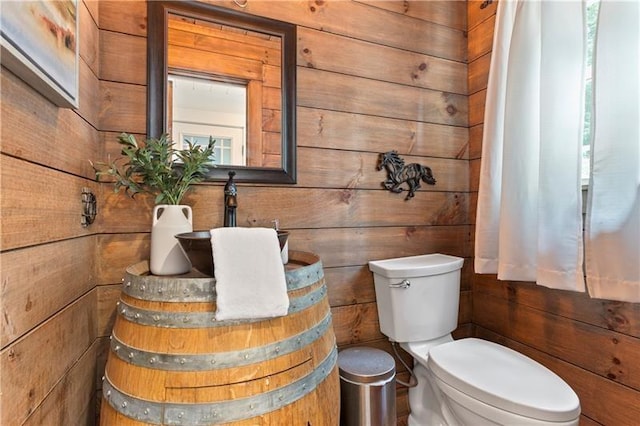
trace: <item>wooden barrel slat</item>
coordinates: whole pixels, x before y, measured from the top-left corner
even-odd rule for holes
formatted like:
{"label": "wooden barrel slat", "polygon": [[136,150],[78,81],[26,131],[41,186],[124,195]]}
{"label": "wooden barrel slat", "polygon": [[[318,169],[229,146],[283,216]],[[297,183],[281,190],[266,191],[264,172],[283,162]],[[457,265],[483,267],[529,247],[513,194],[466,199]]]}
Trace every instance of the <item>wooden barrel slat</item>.
{"label": "wooden barrel slat", "polygon": [[[224,347],[235,344],[241,349],[247,345],[258,346],[262,344],[260,340],[269,341],[283,339],[291,335],[300,333],[318,323],[327,314],[327,307],[323,305],[326,300],[326,287],[323,277],[304,288],[292,291],[290,297],[296,303],[298,299],[319,291],[323,295],[301,311],[296,311],[284,317],[255,321],[220,321],[212,325],[197,326],[198,318],[205,315],[212,319],[216,308],[215,303],[149,302],[139,299],[133,299],[124,295],[118,307],[118,316],[128,321],[116,321],[112,332],[135,347],[142,347],[158,352],[179,353],[184,350],[179,342],[186,339],[194,345],[186,351],[200,353],[211,352],[210,339],[215,339],[216,343]],[[138,318],[129,318],[131,312],[126,309],[127,304],[139,310],[162,311],[175,317],[183,317],[183,328],[169,327],[160,321],[151,321],[151,324],[138,324]],[[229,343],[223,339],[236,339],[240,333],[246,333],[253,341],[247,342],[238,340]],[[257,332],[264,328],[270,331],[266,336]],[[228,333],[228,327],[233,326],[236,333]],[[177,311],[174,305],[180,306],[181,310]],[[164,347],[170,342],[170,346]]]}
{"label": "wooden barrel slat", "polygon": [[215,321],[215,279],[201,276],[197,272],[179,277],[155,277],[148,274],[148,263],[142,262],[127,268],[106,367],[101,414],[101,425],[171,424],[222,424],[243,425],[294,424],[337,425],[339,412],[339,382],[336,364],[337,352],[321,261],[315,254],[291,251],[286,273],[290,307],[289,314],[284,317],[243,321]]}
{"label": "wooden barrel slat", "polygon": [[[288,383],[271,390],[268,386],[262,387],[266,380],[257,380],[258,393],[249,393],[246,388],[253,383],[247,382],[234,391],[234,385],[230,385],[225,391],[226,399],[214,402],[204,402],[214,395],[218,394],[221,390],[210,388],[188,388],[187,393],[191,401],[182,403],[172,402],[157,403],[137,398],[120,392],[107,381],[105,385],[105,391],[109,403],[121,408],[120,412],[127,416],[153,424],[170,424],[203,425],[230,422],[258,416],[271,412],[296,401],[314,390],[318,385],[328,378],[335,365],[337,358],[337,349],[334,349],[317,367],[301,377],[293,380],[291,371],[282,372],[281,375],[287,376]],[[172,393],[168,392],[167,396],[176,396]]]}
{"label": "wooden barrel slat", "polygon": [[162,401],[166,399],[165,392],[166,388],[221,386],[228,384],[247,382],[259,378],[269,377],[293,366],[309,363],[309,368],[314,368],[318,365],[312,361],[319,360],[325,354],[331,351],[335,344],[334,336],[330,333],[325,333],[310,347],[306,347],[286,356],[278,357],[263,362],[225,370],[193,371],[161,371],[163,380],[149,380],[145,387],[140,387],[139,377],[154,373],[145,367],[130,364],[118,357],[111,355],[106,375],[123,391],[137,395],[141,398],[153,401]]}
{"label": "wooden barrel slat", "polygon": [[250,346],[243,349],[201,354],[183,353],[164,353],[160,354],[156,351],[141,350],[125,344],[116,334],[112,334],[111,347],[113,353],[132,364],[164,370],[177,371],[201,371],[225,369],[263,362],[276,357],[289,354],[299,349],[310,345],[328,330],[331,324],[331,316],[327,315],[321,321],[303,332],[260,346]]}
{"label": "wooden barrel slat", "polygon": [[[223,348],[227,351],[235,351],[250,347],[262,346],[270,342],[284,340],[295,335],[302,333],[320,323],[327,316],[328,308],[323,302],[327,298],[323,298],[303,311],[288,315],[259,322],[238,324],[226,326],[191,328],[177,328],[151,327],[126,321],[118,321],[114,324],[113,333],[121,340],[127,342],[132,346],[139,348],[146,348],[147,351],[165,353],[210,353]],[[228,332],[232,326],[234,333]]]}

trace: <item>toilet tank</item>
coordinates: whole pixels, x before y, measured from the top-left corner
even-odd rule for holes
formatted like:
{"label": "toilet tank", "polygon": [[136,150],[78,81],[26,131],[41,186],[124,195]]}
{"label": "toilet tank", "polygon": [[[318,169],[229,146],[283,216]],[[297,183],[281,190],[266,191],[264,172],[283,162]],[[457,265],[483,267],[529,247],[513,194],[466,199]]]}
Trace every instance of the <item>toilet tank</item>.
{"label": "toilet tank", "polygon": [[428,254],[415,256],[373,261],[369,261],[369,268],[373,273],[380,327],[382,333],[392,340],[398,342],[415,342],[429,340],[444,336],[450,333],[457,327],[460,280],[460,272],[463,262],[462,258],[441,254]]}

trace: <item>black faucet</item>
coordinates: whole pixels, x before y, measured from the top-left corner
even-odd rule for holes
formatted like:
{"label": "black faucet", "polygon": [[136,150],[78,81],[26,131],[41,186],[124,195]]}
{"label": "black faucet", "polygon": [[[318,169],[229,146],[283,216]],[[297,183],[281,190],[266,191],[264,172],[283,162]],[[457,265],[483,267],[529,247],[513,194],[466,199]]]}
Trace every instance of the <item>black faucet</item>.
{"label": "black faucet", "polygon": [[237,226],[236,221],[237,195],[237,189],[235,183],[233,179],[236,173],[235,171],[228,171],[229,178],[224,188],[225,199],[224,222],[224,227],[233,227]]}

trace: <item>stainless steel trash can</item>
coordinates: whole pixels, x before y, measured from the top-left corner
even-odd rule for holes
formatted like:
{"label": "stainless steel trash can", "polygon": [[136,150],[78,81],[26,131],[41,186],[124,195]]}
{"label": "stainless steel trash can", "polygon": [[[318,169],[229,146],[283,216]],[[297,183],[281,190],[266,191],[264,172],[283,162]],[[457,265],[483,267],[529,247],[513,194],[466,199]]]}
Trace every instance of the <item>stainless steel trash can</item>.
{"label": "stainless steel trash can", "polygon": [[341,398],[341,411],[340,420],[341,426],[396,426],[396,397],[395,362],[392,356],[383,350],[366,347],[355,347],[342,350],[338,355]]}

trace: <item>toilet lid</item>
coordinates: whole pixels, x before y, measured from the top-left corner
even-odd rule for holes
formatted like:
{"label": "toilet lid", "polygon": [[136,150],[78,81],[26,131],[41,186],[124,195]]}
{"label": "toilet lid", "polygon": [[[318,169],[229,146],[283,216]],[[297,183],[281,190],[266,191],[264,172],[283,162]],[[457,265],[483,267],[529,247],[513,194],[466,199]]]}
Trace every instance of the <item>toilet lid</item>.
{"label": "toilet lid", "polygon": [[576,419],[580,413],[579,399],[573,390],[559,377],[547,368],[527,357],[506,347],[475,338],[468,338],[436,346],[429,351],[428,366],[436,377],[459,391],[485,403],[506,411],[540,420],[561,422]]}

